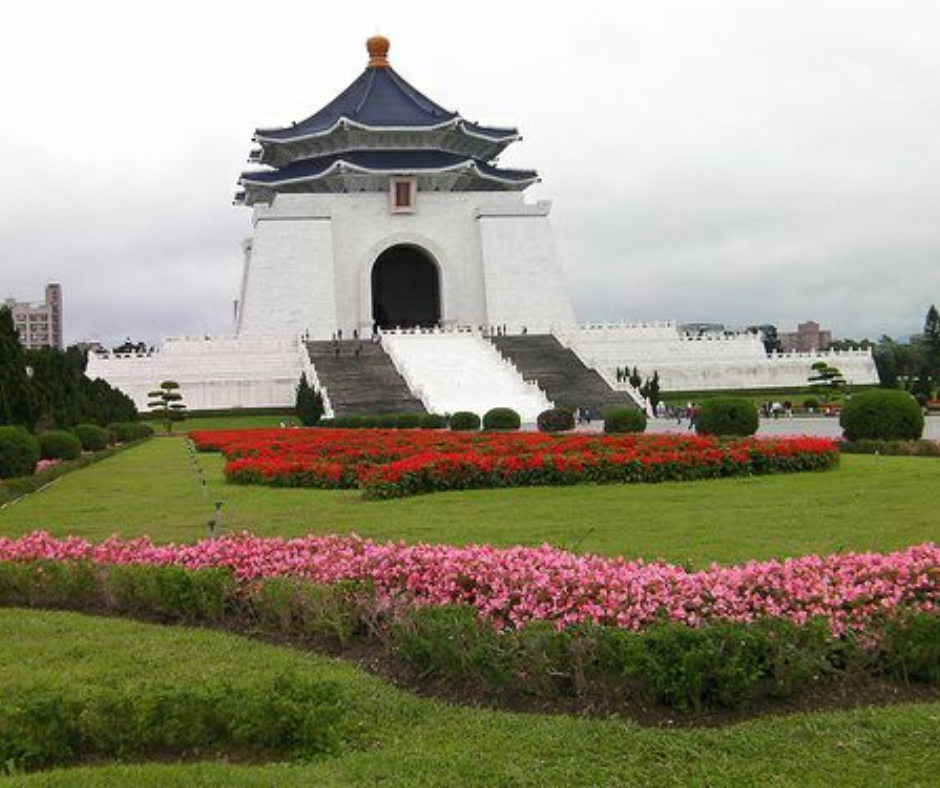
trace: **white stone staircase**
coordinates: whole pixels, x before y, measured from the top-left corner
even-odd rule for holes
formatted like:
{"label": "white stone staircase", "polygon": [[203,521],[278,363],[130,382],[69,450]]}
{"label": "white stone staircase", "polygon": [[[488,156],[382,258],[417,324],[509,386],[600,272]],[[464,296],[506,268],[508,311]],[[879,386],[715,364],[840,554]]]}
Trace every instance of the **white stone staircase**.
{"label": "white stone staircase", "polygon": [[421,400],[427,410],[432,413],[449,414],[459,411],[470,411],[481,415],[493,407],[508,407],[518,412],[524,422],[534,422],[538,414],[553,406],[545,394],[535,383],[525,381],[514,365],[502,357],[493,345],[471,330],[416,330],[412,331],[382,332],[382,345],[413,393]]}

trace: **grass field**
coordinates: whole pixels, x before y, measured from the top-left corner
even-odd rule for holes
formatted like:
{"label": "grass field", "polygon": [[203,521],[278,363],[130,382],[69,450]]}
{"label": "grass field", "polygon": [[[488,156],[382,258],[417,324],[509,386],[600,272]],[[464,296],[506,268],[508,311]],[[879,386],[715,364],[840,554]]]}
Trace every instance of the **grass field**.
{"label": "grass field", "polygon": [[[446,786],[803,786],[934,785],[940,766],[940,702],[763,718],[714,729],[648,729],[626,720],[603,720],[462,708],[410,695],[346,663],[220,633],[50,612],[0,610],[0,688],[47,677],[88,686],[136,681],[155,674],[179,682],[205,682],[239,672],[265,673],[292,668],[338,682],[357,733],[340,754],[305,763],[250,764],[206,763],[98,764],[0,780],[12,786],[359,786],[363,785]],[[203,491],[182,439],[159,439],[67,476],[0,512],[0,535],[16,535],[38,528],[96,538],[147,533],[160,540],[192,540],[202,536],[215,499],[224,500],[226,525],[272,535],[355,531],[372,537],[462,543],[482,540],[502,545],[549,542],[582,551],[661,557],[694,565],[846,549],[889,549],[940,538],[940,463],[928,459],[849,456],[832,472],[662,485],[526,489],[449,493],[383,502],[364,502],[357,492],[226,486],[219,456],[198,455],[209,485]]]}
{"label": "grass field", "polygon": [[437,494],[392,501],[364,501],[357,491],[328,491],[227,485],[222,475],[223,460],[216,454],[197,455],[208,484],[204,490],[191,466],[183,439],[154,440],[65,478],[0,512],[0,534],[16,535],[40,528],[101,539],[117,532],[127,535],[148,534],[156,540],[192,541],[204,536],[215,500],[222,500],[226,528],[285,535],[354,531],[375,538],[456,543],[535,544],[546,542],[576,550],[664,559],[697,565],[840,550],[886,550],[940,538],[936,504],[940,497],[940,463],[926,458],[894,458],[855,455],[842,458],[842,467],[832,472],[656,485],[485,490]]}
{"label": "grass field", "polygon": [[301,764],[232,765],[223,763],[94,766],[59,770],[10,780],[10,784],[29,786],[304,786],[501,786],[928,785],[940,768],[936,734],[940,721],[940,703],[757,719],[721,729],[675,730],[645,729],[629,721],[584,719],[462,708],[410,696],[341,662],[218,633],[91,618],[65,613],[0,610],[0,664],[4,665],[5,684],[66,677],[75,684],[94,686],[140,680],[157,675],[179,682],[207,682],[237,671],[268,672],[292,669],[337,682],[356,733],[340,754]]}

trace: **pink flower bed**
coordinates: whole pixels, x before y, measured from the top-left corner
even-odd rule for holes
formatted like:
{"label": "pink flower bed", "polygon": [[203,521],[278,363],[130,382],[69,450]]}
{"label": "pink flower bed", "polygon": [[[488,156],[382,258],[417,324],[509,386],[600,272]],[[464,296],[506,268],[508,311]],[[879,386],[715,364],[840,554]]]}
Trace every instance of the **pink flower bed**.
{"label": "pink flower bed", "polygon": [[280,539],[238,535],[191,544],[155,544],[146,538],[123,540],[115,537],[97,545],[78,538],[57,539],[42,531],[16,539],[0,538],[0,561],[85,560],[101,564],[174,564],[190,568],[230,567],[249,593],[255,580],[276,576],[297,576],[323,585],[347,580],[366,581],[374,587],[381,605],[402,601],[433,605],[469,604],[498,626],[522,626],[533,620],[549,620],[561,627],[586,621],[639,630],[665,617],[694,626],[717,620],[746,622],[765,617],[785,618],[801,624],[816,616],[825,617],[836,635],[848,630],[865,631],[899,611],[908,610],[936,613],[940,602],[940,546],[925,544],[892,553],[851,553],[756,562],[692,572],[673,564],[574,554],[547,545],[537,548],[379,543],[353,535]]}

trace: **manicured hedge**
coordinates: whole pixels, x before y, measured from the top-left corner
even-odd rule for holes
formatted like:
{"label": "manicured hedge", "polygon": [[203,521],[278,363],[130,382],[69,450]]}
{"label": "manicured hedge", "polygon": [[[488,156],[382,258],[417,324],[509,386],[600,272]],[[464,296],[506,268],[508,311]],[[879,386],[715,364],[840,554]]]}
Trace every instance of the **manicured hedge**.
{"label": "manicured hedge", "polygon": [[40,457],[40,448],[38,440],[23,428],[14,426],[0,426],[0,479],[29,476],[33,474]]}
{"label": "manicured hedge", "polygon": [[476,431],[480,429],[481,425],[481,419],[477,414],[466,411],[459,411],[451,415],[450,420],[450,429],[454,431]]}
{"label": "manicured hedge", "polygon": [[537,426],[540,432],[554,433],[572,431],[575,427],[575,420],[573,411],[569,408],[553,408],[544,411],[539,414],[537,418]]}
{"label": "manicured hedge", "polygon": [[118,422],[107,425],[107,429],[111,432],[115,440],[122,443],[126,443],[151,437],[153,436],[154,432],[153,428],[148,424],[143,422]]}
{"label": "manicured hedge", "polygon": [[698,434],[709,435],[746,437],[756,433],[759,426],[759,419],[757,409],[751,400],[737,397],[721,397],[703,401],[700,407],[695,425]]}
{"label": "manicured hedge", "polygon": [[159,678],[130,685],[71,686],[57,682],[5,687],[0,707],[0,761],[9,769],[30,770],[94,758],[180,757],[231,752],[236,755],[305,757],[339,751],[345,714],[339,685],[291,671],[269,677],[244,676],[207,683],[182,684]]}
{"label": "manicured hedge", "polygon": [[[322,587],[295,577],[274,577],[240,586],[228,570],[187,570],[172,566],[96,565],[80,561],[0,562],[0,605],[73,609],[125,614],[144,619],[202,624],[296,642],[329,641],[342,647],[367,638],[385,647],[388,657],[422,680],[442,680],[502,696],[521,695],[549,700],[624,695],[687,713],[744,708],[755,702],[812,693],[833,680],[852,682],[873,677],[940,685],[940,616],[903,611],[884,622],[878,639],[834,634],[824,619],[814,619],[802,624],[779,618],[763,618],[748,623],[719,620],[699,626],[662,620],[640,631],[585,622],[559,628],[551,621],[532,621],[524,626],[496,628],[470,606],[452,604],[410,605],[402,597],[390,607],[368,583],[344,582]],[[206,749],[306,755],[336,748],[342,719],[336,688],[291,675],[272,680],[188,688],[157,682],[84,694],[65,687],[34,686],[22,692],[7,692],[0,701],[0,758],[19,767],[32,768],[93,756],[165,754],[184,755]],[[199,738],[205,730],[215,731],[212,739]]]}
{"label": "manicured hedge", "polygon": [[606,412],[604,420],[604,432],[610,434],[635,433],[643,433],[647,426],[647,418],[646,413],[638,409],[620,408]]}
{"label": "manicured hedge", "polygon": [[73,428],[73,433],[77,436],[81,443],[83,450],[95,452],[106,449],[111,440],[111,433],[106,429],[96,425],[90,424],[80,424]]}
{"label": "manicured hedge", "polygon": [[321,428],[346,429],[402,429],[425,428],[438,428],[446,425],[446,418],[435,414],[402,413],[400,414],[385,414],[337,417],[330,419],[320,419],[315,426]]}
{"label": "manicured hedge", "polygon": [[518,413],[512,409],[507,407],[499,407],[491,409],[484,414],[482,421],[483,430],[518,430],[521,426],[521,419]]}
{"label": "manicured hedge", "polygon": [[39,437],[41,459],[74,460],[81,456],[82,450],[82,445],[79,439],[72,433],[62,430],[53,430],[42,433]]}
{"label": "manicured hedge", "polygon": [[841,453],[850,454],[874,454],[888,456],[925,457],[940,457],[940,442],[924,439],[919,440],[905,441],[870,440],[850,441],[843,442],[840,446]]}
{"label": "manicured hedge", "polygon": [[854,394],[845,404],[840,419],[845,438],[850,441],[869,440],[916,440],[921,437],[924,427],[924,417],[920,404],[906,392],[894,389],[874,389]]}

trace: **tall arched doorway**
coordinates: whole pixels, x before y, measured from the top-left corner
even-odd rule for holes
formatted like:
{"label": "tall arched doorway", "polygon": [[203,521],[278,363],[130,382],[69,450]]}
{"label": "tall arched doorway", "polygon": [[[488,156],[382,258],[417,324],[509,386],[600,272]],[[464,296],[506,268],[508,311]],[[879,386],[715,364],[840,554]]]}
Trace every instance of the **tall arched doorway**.
{"label": "tall arched doorway", "polygon": [[430,255],[418,247],[410,245],[395,245],[380,254],[373,266],[371,275],[373,320],[380,328],[395,328],[430,327],[438,324],[441,318],[440,297],[440,279],[437,265]]}

